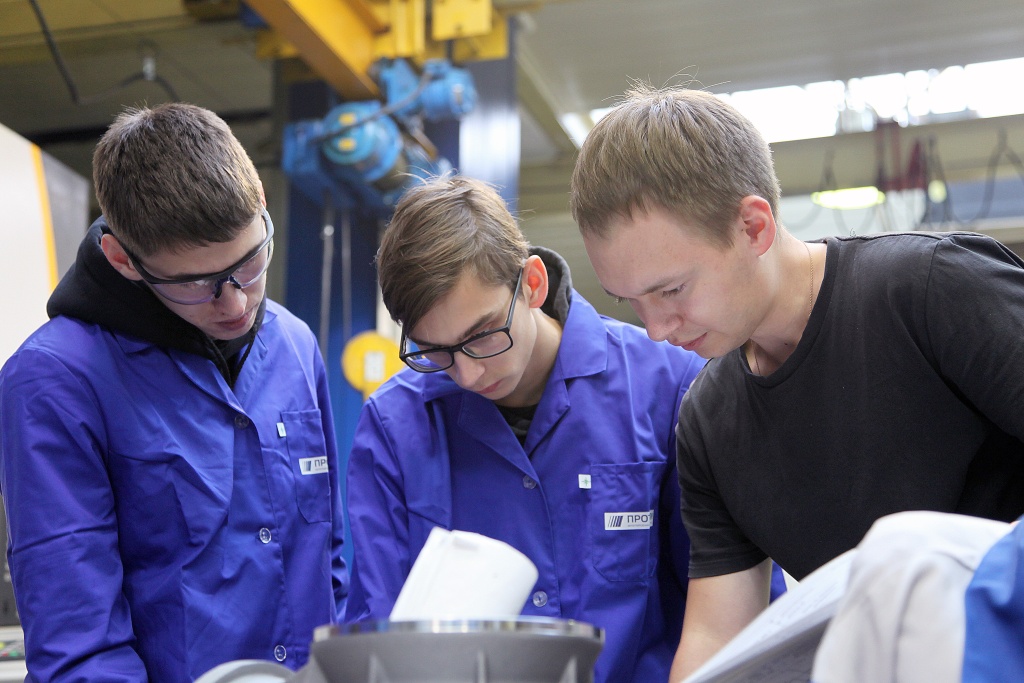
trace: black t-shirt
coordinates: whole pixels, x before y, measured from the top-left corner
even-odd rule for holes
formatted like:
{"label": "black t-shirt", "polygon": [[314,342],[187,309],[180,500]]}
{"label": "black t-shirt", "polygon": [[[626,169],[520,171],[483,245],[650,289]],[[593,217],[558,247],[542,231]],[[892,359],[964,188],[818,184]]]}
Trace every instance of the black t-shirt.
{"label": "black t-shirt", "polygon": [[691,539],[690,577],[714,576],[747,569],[769,556],[798,579],[856,544],[877,518],[896,511],[919,509],[967,513],[1010,521],[1024,510],[1024,263],[996,241],[969,233],[916,233],[828,239],[825,277],[805,332],[791,357],[768,378],[752,374],[740,349],[710,362],[683,398],[678,429],[678,466],[683,493],[682,513]]}
{"label": "black t-shirt", "polygon": [[536,413],[537,404],[521,407],[512,407],[496,405],[499,411],[514,433],[521,445],[524,445],[529,432],[529,428]]}

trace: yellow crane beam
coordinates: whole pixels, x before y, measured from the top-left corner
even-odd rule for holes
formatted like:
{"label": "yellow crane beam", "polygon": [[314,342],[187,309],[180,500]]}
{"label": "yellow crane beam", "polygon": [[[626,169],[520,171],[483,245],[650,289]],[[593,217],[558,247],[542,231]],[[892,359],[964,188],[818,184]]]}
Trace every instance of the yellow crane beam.
{"label": "yellow crane beam", "polygon": [[299,54],[309,67],[345,97],[353,99],[367,99],[379,97],[379,90],[369,75],[370,66],[378,58],[375,47],[378,34],[383,31],[384,24],[363,0],[248,0],[249,6],[261,16],[273,30],[297,48]]}
{"label": "yellow crane beam", "polygon": [[492,6],[493,0],[431,0],[429,33],[427,0],[251,0],[247,3],[266,21],[276,36],[290,46],[281,44],[280,40],[265,40],[263,52],[280,56],[296,54],[321,78],[326,81],[347,99],[366,99],[379,96],[379,90],[368,74],[371,65],[379,58],[408,58],[421,63],[425,59],[445,56],[447,44],[456,62],[503,58],[508,55],[507,16]]}

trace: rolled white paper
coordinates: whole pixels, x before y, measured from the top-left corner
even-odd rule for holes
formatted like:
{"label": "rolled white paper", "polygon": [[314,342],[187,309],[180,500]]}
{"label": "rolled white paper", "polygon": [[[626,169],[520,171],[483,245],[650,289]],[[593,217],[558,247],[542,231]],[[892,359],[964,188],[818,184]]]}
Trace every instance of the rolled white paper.
{"label": "rolled white paper", "polygon": [[391,621],[454,619],[486,619],[513,618],[519,615],[538,578],[538,571],[530,559],[508,544],[476,533],[461,531],[449,531],[436,527],[431,531],[402,588],[390,616]]}

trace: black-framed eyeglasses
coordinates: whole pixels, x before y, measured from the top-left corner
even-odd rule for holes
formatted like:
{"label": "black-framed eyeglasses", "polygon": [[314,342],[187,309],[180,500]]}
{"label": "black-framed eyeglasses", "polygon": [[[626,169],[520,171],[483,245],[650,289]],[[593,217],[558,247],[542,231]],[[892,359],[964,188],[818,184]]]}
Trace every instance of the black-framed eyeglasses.
{"label": "black-framed eyeglasses", "polygon": [[515,307],[521,287],[522,270],[520,270],[505,323],[502,327],[477,333],[457,345],[420,348],[416,343],[408,338],[403,330],[400,347],[400,358],[410,367],[419,372],[427,373],[441,371],[452,367],[455,362],[455,353],[461,352],[472,358],[481,359],[493,357],[508,351],[514,344],[510,333]]}
{"label": "black-framed eyeglasses", "polygon": [[273,253],[274,226],[268,212],[263,208],[262,215],[265,225],[266,235],[262,242],[238,261],[223,271],[216,273],[172,279],[158,278],[147,271],[139,259],[122,244],[123,249],[144,281],[148,283],[156,293],[172,302],[187,305],[201,304],[220,297],[225,284],[230,283],[240,290],[255,284],[267,272]]}

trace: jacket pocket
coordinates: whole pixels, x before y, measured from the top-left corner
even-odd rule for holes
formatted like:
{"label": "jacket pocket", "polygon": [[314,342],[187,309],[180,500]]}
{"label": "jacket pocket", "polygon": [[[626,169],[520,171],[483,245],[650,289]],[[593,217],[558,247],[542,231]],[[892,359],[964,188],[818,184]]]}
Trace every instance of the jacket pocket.
{"label": "jacket pocket", "polygon": [[281,419],[285,430],[289,461],[295,482],[296,503],[303,517],[308,522],[331,521],[332,496],[331,491],[332,467],[338,463],[329,463],[321,418],[321,411],[317,409],[281,412]]}
{"label": "jacket pocket", "polygon": [[[126,566],[138,562],[159,564],[174,561],[186,540],[195,546],[203,546],[218,532],[227,515],[233,484],[230,456],[198,458],[186,443],[180,450],[156,451],[136,451],[129,455],[112,451],[108,453],[108,467],[118,518],[118,531]],[[203,454],[222,453],[217,447],[211,447]]]}
{"label": "jacket pocket", "polygon": [[608,581],[644,581],[654,575],[657,562],[659,514],[657,499],[664,463],[637,463],[593,465],[591,471],[590,509],[588,523],[593,545],[593,562],[596,570]]}

